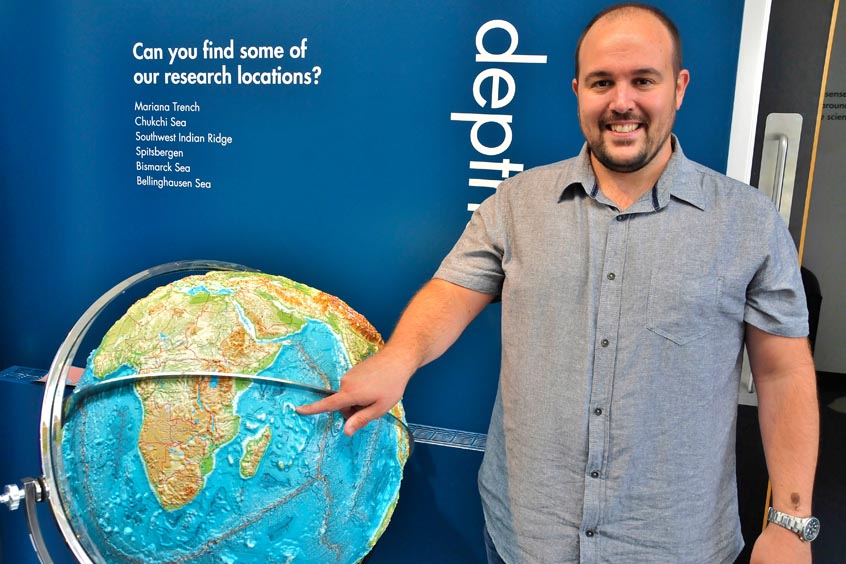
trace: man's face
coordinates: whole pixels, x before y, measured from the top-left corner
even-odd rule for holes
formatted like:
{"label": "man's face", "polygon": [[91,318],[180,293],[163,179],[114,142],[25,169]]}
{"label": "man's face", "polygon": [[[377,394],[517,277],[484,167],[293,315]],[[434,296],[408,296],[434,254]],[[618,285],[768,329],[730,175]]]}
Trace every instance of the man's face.
{"label": "man's face", "polygon": [[584,38],[579,55],[579,76],[573,80],[573,89],[577,96],[580,126],[594,158],[607,168],[617,172],[633,172],[641,169],[659,155],[668,159],[672,151],[669,140],[676,112],[680,107],[690,75],[683,69],[676,78],[672,66],[673,46],[670,33],[656,17],[642,10],[623,14],[618,13],[602,18],[588,32]]}

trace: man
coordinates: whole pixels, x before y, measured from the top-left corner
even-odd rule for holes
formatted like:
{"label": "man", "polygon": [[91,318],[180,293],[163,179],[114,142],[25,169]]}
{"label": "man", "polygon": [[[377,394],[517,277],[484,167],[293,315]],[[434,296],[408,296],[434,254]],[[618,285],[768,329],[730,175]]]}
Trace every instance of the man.
{"label": "man", "polygon": [[[492,562],[732,563],[742,547],[737,510],[734,451],[737,393],[743,342],[747,347],[759,396],[760,423],[773,490],[773,508],[796,517],[809,517],[818,435],[814,371],[807,343],[807,315],[793,242],[771,203],[754,190],[686,159],[671,130],[690,78],[681,67],[681,46],[675,26],[662,12],[641,4],[625,4],[603,11],[588,25],[577,46],[574,87],[586,146],[578,157],[522,173],[507,181],[475,213],[458,243],[432,279],[409,304],[386,347],[345,374],[340,393],[299,410],[302,414],[341,409],[349,435],[397,403],[414,370],[441,355],[485,306],[498,296],[502,301],[503,350],[500,382],[479,479]],[[753,563],[810,562],[810,545],[785,528],[770,525],[756,541]]]}

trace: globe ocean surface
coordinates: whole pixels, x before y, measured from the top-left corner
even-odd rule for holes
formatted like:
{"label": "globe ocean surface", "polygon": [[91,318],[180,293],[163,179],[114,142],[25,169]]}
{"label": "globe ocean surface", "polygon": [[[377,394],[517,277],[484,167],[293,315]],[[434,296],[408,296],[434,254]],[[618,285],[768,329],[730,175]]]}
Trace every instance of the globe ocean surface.
{"label": "globe ocean surface", "polygon": [[[133,305],[110,329],[88,359],[86,369],[67,406],[62,437],[62,502],[72,527],[92,560],[104,562],[303,563],[352,563],[361,561],[383,532],[397,503],[402,472],[410,448],[401,405],[350,438],[343,434],[343,419],[338,412],[307,417],[296,414],[295,407],[324,397],[305,386],[337,391],[343,373],[382,346],[382,339],[366,319],[337,298],[282,277],[251,273],[217,271],[185,278],[159,288]],[[257,379],[195,374],[208,372],[256,375]]]}

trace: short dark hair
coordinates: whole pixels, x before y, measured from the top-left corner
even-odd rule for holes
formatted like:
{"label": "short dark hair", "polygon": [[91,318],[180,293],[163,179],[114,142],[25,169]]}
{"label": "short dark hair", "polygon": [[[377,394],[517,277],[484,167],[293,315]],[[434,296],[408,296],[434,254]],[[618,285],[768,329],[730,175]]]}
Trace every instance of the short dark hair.
{"label": "short dark hair", "polygon": [[625,2],[608,7],[597,14],[593,17],[584,29],[578,40],[575,52],[575,74],[577,80],[579,73],[579,57],[581,46],[586,35],[593,26],[602,18],[607,15],[620,11],[626,12],[639,11],[637,10],[648,12],[660,20],[670,34],[673,46],[673,58],[672,62],[674,74],[677,77],[682,67],[682,45],[680,35],[677,27],[673,21],[661,10],[656,7],[646,4],[638,2]]}

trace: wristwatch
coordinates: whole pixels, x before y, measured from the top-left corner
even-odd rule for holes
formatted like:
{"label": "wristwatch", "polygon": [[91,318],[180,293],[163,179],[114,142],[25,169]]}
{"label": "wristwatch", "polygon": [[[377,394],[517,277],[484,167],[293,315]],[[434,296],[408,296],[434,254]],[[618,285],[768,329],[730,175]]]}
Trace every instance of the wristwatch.
{"label": "wristwatch", "polygon": [[816,539],[819,533],[820,527],[820,521],[815,517],[800,518],[779,511],[770,507],[768,513],[768,521],[792,531],[798,535],[801,541],[806,542],[810,542]]}

